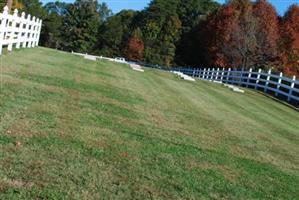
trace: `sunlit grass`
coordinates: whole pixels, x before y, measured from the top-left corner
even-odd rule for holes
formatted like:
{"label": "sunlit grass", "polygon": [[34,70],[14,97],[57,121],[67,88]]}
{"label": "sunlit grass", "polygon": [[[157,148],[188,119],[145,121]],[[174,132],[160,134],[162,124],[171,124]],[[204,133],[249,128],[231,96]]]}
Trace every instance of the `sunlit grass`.
{"label": "sunlit grass", "polygon": [[0,94],[0,199],[222,199],[296,199],[299,195],[299,116],[296,110],[248,89],[245,94],[234,93],[219,85],[200,81],[193,83],[186,82],[169,73],[148,69],[143,73],[132,71],[128,66],[105,62],[94,62],[69,54],[43,48],[18,50],[3,56],[3,89]]}

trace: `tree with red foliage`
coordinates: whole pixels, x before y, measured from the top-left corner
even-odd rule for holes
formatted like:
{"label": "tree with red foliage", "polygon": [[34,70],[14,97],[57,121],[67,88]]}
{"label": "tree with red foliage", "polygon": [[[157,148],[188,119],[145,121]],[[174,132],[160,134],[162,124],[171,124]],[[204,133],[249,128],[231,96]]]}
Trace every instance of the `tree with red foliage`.
{"label": "tree with red foliage", "polygon": [[132,35],[128,40],[124,53],[127,59],[134,61],[140,61],[143,59],[144,49],[144,43],[141,38],[141,32],[139,28],[137,28],[137,29],[133,31]]}
{"label": "tree with red foliage", "polygon": [[299,6],[297,5],[292,5],[288,10],[284,16],[282,21],[281,30],[281,44],[282,50],[281,57],[283,65],[281,69],[282,71],[288,75],[295,75],[299,76]]}
{"label": "tree with red foliage", "polygon": [[209,16],[206,21],[201,29],[199,34],[202,39],[200,45],[207,47],[207,57],[209,61],[208,63],[213,66],[242,68],[243,70],[251,68],[269,68],[277,65],[278,58],[279,25],[278,15],[272,5],[265,0],[257,0],[254,4],[249,0],[230,0],[216,12]]}
{"label": "tree with red foliage", "polygon": [[253,15],[251,2],[248,0],[231,0],[225,5],[212,15],[208,17],[208,21],[206,25],[206,32],[205,36],[207,36],[206,40],[207,40],[206,44],[208,47],[208,53],[210,56],[210,64],[214,66],[227,67],[231,66],[234,67],[239,67],[246,69],[253,65],[255,57],[257,43],[255,37],[257,28],[256,27],[257,23]]}
{"label": "tree with red foliage", "polygon": [[253,8],[253,14],[257,21],[256,41],[257,41],[256,61],[255,62],[257,67],[262,68],[273,66],[277,65],[276,61],[278,60],[278,52],[279,30],[279,23],[278,16],[273,6],[265,0],[259,0],[254,3]]}
{"label": "tree with red foliage", "polygon": [[234,16],[233,17],[234,9],[231,3],[223,6],[216,12],[210,14],[204,22],[200,23],[200,28],[199,32],[200,38],[200,44],[202,47],[207,49],[205,56],[207,60],[207,65],[224,67],[228,67],[224,57],[221,47],[223,43],[227,43],[229,40],[229,35],[231,31],[232,27],[236,20]]}

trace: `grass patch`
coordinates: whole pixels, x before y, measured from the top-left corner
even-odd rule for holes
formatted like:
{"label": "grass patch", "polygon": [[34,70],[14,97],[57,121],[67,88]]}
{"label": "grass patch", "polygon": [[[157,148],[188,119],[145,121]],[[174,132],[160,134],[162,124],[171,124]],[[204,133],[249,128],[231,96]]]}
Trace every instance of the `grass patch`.
{"label": "grass patch", "polygon": [[246,89],[246,94],[236,94],[219,85],[203,81],[192,83],[181,80],[169,73],[148,69],[143,73],[134,72],[128,66],[102,61],[94,62],[66,53],[44,48],[32,48],[5,54],[1,57],[3,64],[3,82],[0,99],[0,199],[296,199],[299,195],[299,116],[297,110],[266,97],[262,94]]}

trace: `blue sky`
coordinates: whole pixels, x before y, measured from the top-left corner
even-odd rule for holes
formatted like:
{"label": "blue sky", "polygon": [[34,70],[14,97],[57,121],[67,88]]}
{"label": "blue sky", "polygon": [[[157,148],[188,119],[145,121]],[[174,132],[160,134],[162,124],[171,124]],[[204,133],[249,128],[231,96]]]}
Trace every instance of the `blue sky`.
{"label": "blue sky", "polygon": [[[140,10],[147,6],[150,1],[151,0],[100,0],[100,2],[106,2],[113,11],[113,13],[116,13],[123,9],[129,9]],[[299,0],[269,0],[275,7],[277,11],[281,16],[291,4],[298,3],[299,5]],[[225,0],[216,0],[221,3],[225,2]],[[42,2],[47,2],[52,0],[42,0]],[[65,0],[65,2],[72,2],[72,0]]]}

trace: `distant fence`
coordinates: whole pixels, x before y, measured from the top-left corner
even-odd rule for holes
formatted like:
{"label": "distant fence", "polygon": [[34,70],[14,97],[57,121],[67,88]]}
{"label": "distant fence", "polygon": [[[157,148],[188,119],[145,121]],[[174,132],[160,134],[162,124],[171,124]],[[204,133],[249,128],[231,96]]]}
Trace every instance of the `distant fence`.
{"label": "distant fence", "polygon": [[[289,101],[299,104],[299,81],[296,80],[296,77],[290,78],[283,76],[283,73],[278,74],[273,74],[271,70],[264,72],[260,69],[256,72],[251,69],[248,71],[237,70],[233,69],[207,68],[202,69],[198,68],[186,68],[180,67],[172,68],[156,65],[144,63],[136,63],[145,67],[154,68],[167,71],[178,71],[195,78],[221,83],[225,83],[242,86],[243,87],[252,88],[256,90],[260,90],[266,93],[270,93],[275,96],[283,99]],[[111,61],[117,61],[114,59],[101,56],[93,56],[99,59],[105,59]],[[85,56],[89,54],[84,54],[72,52],[74,55]],[[129,64],[133,62],[125,62]]]}
{"label": "distant fence", "polygon": [[271,70],[264,72],[260,69],[256,72],[251,69],[248,71],[244,71],[238,70],[213,68],[213,69],[207,68],[209,69],[195,69],[179,68],[170,69],[172,70],[179,71],[190,76],[206,80],[237,85],[250,88],[253,88],[257,90],[261,90],[266,93],[271,93],[276,96],[284,98],[288,101],[292,101],[298,103],[299,103],[299,82],[294,75],[292,79],[290,78],[284,77],[282,73],[278,75],[272,74]]}
{"label": "distant fence", "polygon": [[3,46],[7,46],[8,51],[12,51],[14,44],[16,48],[28,48],[37,46],[39,42],[40,33],[42,24],[42,20],[35,17],[31,17],[29,13],[26,18],[24,11],[19,17],[17,8],[14,10],[13,15],[8,14],[8,8],[9,7],[5,6],[2,14],[0,11],[0,55],[2,54],[2,50]]}

